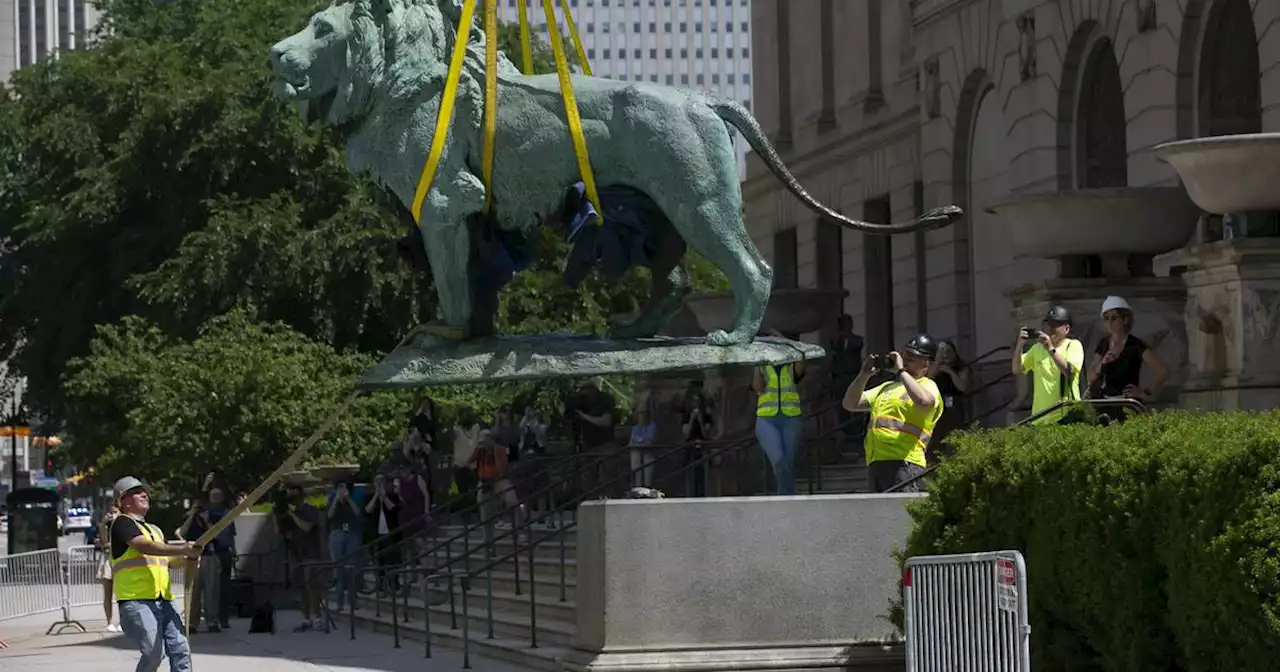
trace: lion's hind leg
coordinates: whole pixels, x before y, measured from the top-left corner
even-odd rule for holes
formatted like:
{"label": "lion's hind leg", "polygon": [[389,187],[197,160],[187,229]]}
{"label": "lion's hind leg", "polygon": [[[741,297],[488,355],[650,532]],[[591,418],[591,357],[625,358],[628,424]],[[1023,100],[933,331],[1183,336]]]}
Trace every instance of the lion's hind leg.
{"label": "lion's hind leg", "polygon": [[729,331],[715,330],[707,335],[707,343],[713,345],[735,345],[747,343],[754,339],[762,322],[772,286],[773,271],[762,258],[746,231],[736,199],[723,195],[706,200],[691,212],[691,216],[680,218],[673,222],[683,235],[687,243],[723,272],[729,281],[734,300],[733,320]]}

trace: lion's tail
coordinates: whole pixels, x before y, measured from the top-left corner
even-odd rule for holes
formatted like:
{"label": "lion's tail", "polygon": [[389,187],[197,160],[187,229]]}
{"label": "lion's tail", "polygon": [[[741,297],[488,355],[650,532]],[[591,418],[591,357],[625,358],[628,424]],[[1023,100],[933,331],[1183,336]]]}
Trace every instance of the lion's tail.
{"label": "lion's tail", "polygon": [[738,130],[775,176],[802,202],[812,210],[831,221],[847,228],[865,232],[881,234],[897,234],[939,228],[953,223],[963,216],[963,211],[955,205],[936,208],[909,222],[893,224],[870,223],[848,218],[818,201],[807,192],[785,165],[758,122],[745,107],[734,100],[709,100],[709,105],[721,119]]}

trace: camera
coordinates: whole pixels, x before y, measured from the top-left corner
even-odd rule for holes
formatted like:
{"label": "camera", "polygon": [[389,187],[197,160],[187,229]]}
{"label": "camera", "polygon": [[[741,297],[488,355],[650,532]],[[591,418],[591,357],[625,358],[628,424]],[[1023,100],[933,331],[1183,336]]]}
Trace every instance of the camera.
{"label": "camera", "polygon": [[279,488],[273,492],[271,499],[272,514],[278,517],[284,517],[288,515],[290,505],[291,501],[289,491],[284,488]]}
{"label": "camera", "polygon": [[875,370],[884,371],[890,371],[896,368],[893,359],[888,355],[870,355],[870,361],[872,366]]}
{"label": "camera", "polygon": [[1028,340],[1038,340],[1042,336],[1042,332],[1038,328],[1027,326],[1025,326],[1021,329],[1026,332]]}

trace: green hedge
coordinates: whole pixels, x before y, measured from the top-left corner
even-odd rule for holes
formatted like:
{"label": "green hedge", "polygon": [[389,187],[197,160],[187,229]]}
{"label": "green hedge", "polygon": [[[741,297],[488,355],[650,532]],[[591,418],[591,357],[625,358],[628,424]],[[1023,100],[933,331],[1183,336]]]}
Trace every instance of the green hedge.
{"label": "green hedge", "polygon": [[1229,671],[1280,670],[1280,413],[1215,413],[1169,412],[1147,415],[1113,427],[1082,426],[994,430],[955,435],[957,453],[937,474],[929,499],[913,506],[915,525],[905,556],[1018,549],[1026,556],[1034,670],[1040,671]]}

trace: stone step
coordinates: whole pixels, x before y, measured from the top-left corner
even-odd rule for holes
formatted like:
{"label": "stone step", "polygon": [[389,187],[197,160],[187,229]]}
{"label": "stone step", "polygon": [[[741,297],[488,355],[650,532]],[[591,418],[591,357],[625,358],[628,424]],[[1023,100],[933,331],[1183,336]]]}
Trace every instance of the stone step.
{"label": "stone step", "polygon": [[[484,591],[476,585],[467,604],[468,612],[465,618],[460,594],[457,599],[452,615],[448,602],[427,608],[430,614],[432,632],[451,631],[455,618],[458,626],[455,632],[461,637],[464,621],[468,622],[472,640],[487,638],[489,630],[488,615],[484,601]],[[492,616],[494,637],[523,641],[527,645],[530,640],[530,623],[527,595],[515,611],[498,610],[496,599]],[[544,605],[539,604],[537,628],[539,644],[570,646],[575,629],[575,623],[542,617],[546,612],[541,609]],[[409,623],[422,623],[424,608],[420,600],[410,599],[408,605],[408,613],[404,614],[403,603],[398,606],[402,626],[407,615]],[[388,602],[375,609],[372,598],[362,598],[356,614],[357,619],[378,614],[388,615],[391,609]]]}
{"label": "stone step", "polygon": [[[576,555],[576,541],[568,539],[563,540],[556,538],[543,541],[535,538],[534,552],[536,557],[546,559],[558,561],[562,555],[567,559],[574,559]],[[504,538],[494,538],[493,547],[498,556],[506,556],[518,547],[510,535]],[[480,535],[473,535],[466,545],[474,556],[479,556],[481,550],[486,548]],[[441,547],[439,554],[442,558],[447,548],[452,556],[460,556],[464,551],[464,545],[462,540],[458,540],[446,547]],[[528,554],[528,543],[522,541],[518,546],[522,559],[527,558]]]}
{"label": "stone step", "polygon": [[[535,577],[536,585],[535,591],[538,599],[559,600],[561,593],[561,584],[558,576],[551,578],[539,576]],[[494,571],[490,573],[494,590],[506,593],[515,593],[516,586],[515,575],[510,571]],[[567,575],[564,588],[565,599],[571,602],[576,599],[576,583],[572,576]],[[523,571],[520,575],[520,588],[522,592],[527,592],[529,577]],[[483,589],[484,576],[477,578],[477,584]]]}
{"label": "stone step", "polygon": [[[545,672],[562,672],[561,661],[570,649],[566,646],[556,646],[540,642],[538,648],[531,648],[529,639],[505,638],[497,636],[493,639],[487,639],[487,631],[470,632],[470,650],[473,655]],[[362,609],[355,613],[357,630],[367,630],[388,634],[392,633],[392,624],[390,614],[386,612],[377,617],[370,611]],[[402,649],[415,645],[422,648],[425,631],[421,618],[399,623]],[[431,644],[461,651],[463,647],[462,630],[437,629],[432,621]],[[341,615],[334,618],[339,621],[338,632],[344,632],[348,616]]]}
{"label": "stone step", "polygon": [[[824,476],[819,487],[819,481],[815,480],[813,484],[814,494],[838,494],[843,493],[866,492],[869,482],[863,474],[858,476],[848,476],[828,477]],[[807,494],[809,490],[809,481],[805,479],[797,479],[797,492]]]}
{"label": "stone step", "polygon": [[[535,554],[534,563],[534,573],[539,578],[549,581],[560,581],[562,572],[567,582],[576,583],[577,563],[575,558],[569,557],[562,563],[558,557],[539,557]],[[483,549],[472,553],[469,563],[463,560],[459,553],[448,567],[450,571],[474,573],[478,572],[491,562],[501,556],[485,557]],[[492,566],[493,571],[516,573],[523,579],[529,576],[529,558],[522,552],[520,555],[503,560]]]}
{"label": "stone step", "polygon": [[[536,615],[540,625],[545,621],[554,621],[572,628],[576,625],[576,604],[572,601],[559,602],[559,584],[550,586],[539,582],[536,587],[535,597]],[[527,579],[523,579],[520,586],[522,594],[514,592],[514,581],[508,576],[507,581],[499,582],[496,577],[492,582],[492,601],[494,611],[515,616],[523,616],[525,625],[529,622],[530,611],[529,586]],[[472,615],[484,615],[488,598],[485,577],[476,577],[472,590],[467,593],[468,607]],[[407,601],[413,614],[419,613],[422,606],[421,592],[413,591]],[[374,596],[361,596],[361,609],[375,609]],[[383,596],[378,602],[377,609],[390,611],[390,600]],[[463,591],[456,591],[455,596],[456,609],[460,615]],[[449,607],[447,603],[434,609],[448,613]],[[403,598],[396,608],[400,608],[406,603]]]}

